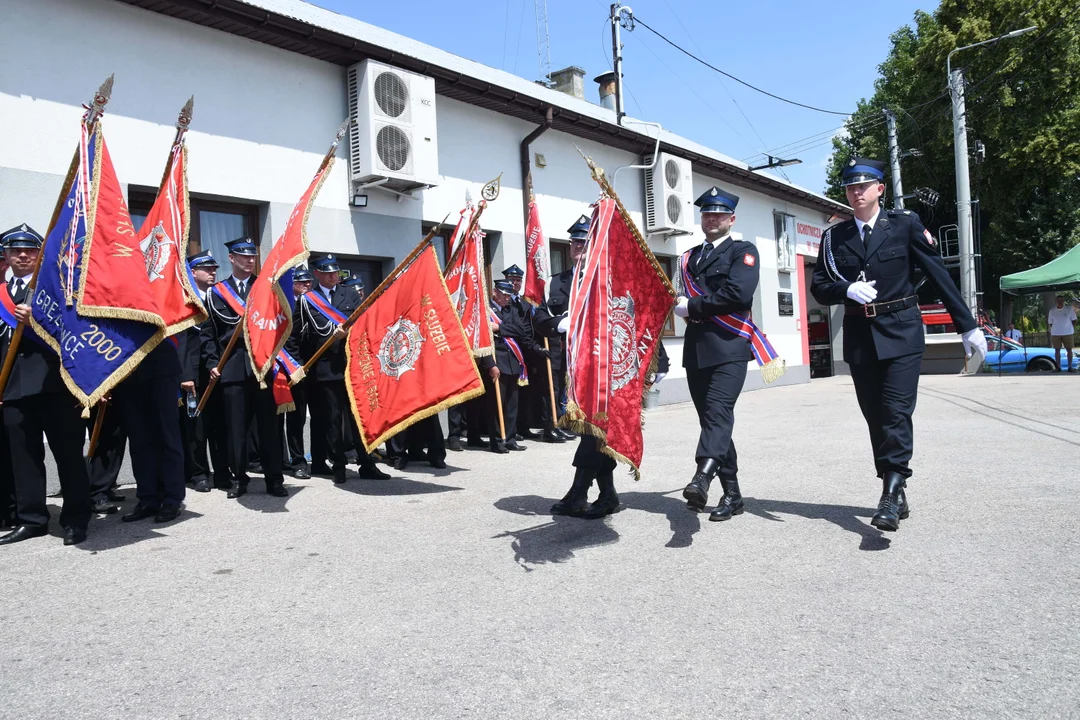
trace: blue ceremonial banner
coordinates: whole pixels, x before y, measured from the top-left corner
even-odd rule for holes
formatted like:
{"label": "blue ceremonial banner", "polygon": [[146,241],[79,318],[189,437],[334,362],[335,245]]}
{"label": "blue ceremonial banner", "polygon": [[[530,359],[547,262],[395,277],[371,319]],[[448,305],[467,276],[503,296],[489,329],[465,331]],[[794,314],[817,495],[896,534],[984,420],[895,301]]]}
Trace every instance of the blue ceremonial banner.
{"label": "blue ceremonial banner", "polygon": [[[107,317],[87,317],[79,312],[81,280],[87,264],[83,255],[88,239],[111,232],[126,235],[130,220],[98,123],[90,130],[83,122],[77,167],[56,222],[43,245],[40,269],[32,300],[32,327],[61,358],[61,374],[70,391],[86,409],[95,404],[136,368],[138,364],[163,338],[163,330],[150,323]],[[113,277],[112,282],[125,283],[125,277]]]}

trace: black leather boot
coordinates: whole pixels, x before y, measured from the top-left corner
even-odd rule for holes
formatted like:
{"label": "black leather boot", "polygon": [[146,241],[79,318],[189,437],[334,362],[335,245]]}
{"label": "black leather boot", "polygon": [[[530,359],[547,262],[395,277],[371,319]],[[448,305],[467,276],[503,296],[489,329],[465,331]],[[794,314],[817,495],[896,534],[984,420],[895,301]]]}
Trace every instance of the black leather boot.
{"label": "black leather boot", "polygon": [[697,470],[690,483],[684,488],[683,496],[687,501],[688,507],[696,512],[703,511],[707,503],[708,493],[712,480],[719,468],[719,462],[712,458],[704,458],[699,460]]}
{"label": "black leather boot", "polygon": [[710,515],[709,520],[716,522],[728,520],[733,516],[744,513],[744,504],[736,476],[730,476],[720,475],[718,479],[724,490],[724,494],[719,504]]}
{"label": "black leather boot", "polygon": [[588,469],[577,468],[571,488],[563,498],[552,506],[550,511],[552,515],[564,515],[576,517],[582,517],[589,508],[587,497],[594,478],[594,473]]}
{"label": "black leather boot", "polygon": [[620,502],[614,484],[612,470],[607,470],[597,476],[597,485],[600,490],[600,494],[597,500],[590,505],[584,516],[588,519],[598,519],[617,512],[621,510]]}
{"label": "black leather boot", "polygon": [[900,497],[906,484],[905,480],[902,475],[894,471],[884,473],[883,480],[883,493],[879,501],[878,509],[871,521],[871,525],[883,531],[896,531],[899,526],[901,508],[900,503]]}

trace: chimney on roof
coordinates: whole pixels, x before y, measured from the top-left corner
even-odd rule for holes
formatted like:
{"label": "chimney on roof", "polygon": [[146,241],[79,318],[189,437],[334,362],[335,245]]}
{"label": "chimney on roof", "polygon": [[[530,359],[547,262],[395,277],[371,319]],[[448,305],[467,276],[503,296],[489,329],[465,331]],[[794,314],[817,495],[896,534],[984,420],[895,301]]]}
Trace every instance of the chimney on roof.
{"label": "chimney on roof", "polygon": [[575,66],[571,66],[566,68],[552,72],[550,78],[552,84],[552,88],[571,96],[579,99],[584,100],[584,79],[585,73],[584,69]]}
{"label": "chimney on roof", "polygon": [[601,106],[614,112],[616,109],[616,74],[612,71],[608,71],[594,78],[594,82],[598,83],[599,87],[600,104]]}

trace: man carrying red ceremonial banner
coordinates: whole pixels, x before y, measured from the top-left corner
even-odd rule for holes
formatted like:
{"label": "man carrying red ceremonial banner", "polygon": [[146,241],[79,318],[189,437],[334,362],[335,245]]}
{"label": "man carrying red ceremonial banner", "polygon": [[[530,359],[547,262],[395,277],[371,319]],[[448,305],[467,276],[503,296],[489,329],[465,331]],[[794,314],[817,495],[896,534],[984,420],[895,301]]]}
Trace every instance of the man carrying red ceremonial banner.
{"label": "man carrying red ceremonial banner", "polygon": [[483,234],[476,224],[482,207],[474,214],[464,240],[447,262],[445,277],[446,285],[456,312],[463,327],[473,355],[477,357],[492,355],[494,351],[493,335],[487,310],[488,306],[483,257]]}
{"label": "man carrying red ceremonial banner", "polygon": [[528,220],[526,228],[526,266],[523,293],[524,299],[535,306],[540,306],[545,302],[546,296],[545,290],[550,275],[548,246],[540,224],[539,213],[535,200],[530,200]]}
{"label": "man carrying red ceremonial banner", "polygon": [[574,463],[578,467],[575,488],[583,484],[586,493],[594,475],[600,490],[600,497],[583,515],[592,518],[603,517],[620,509],[612,475],[616,460],[630,465],[636,479],[643,452],[642,406],[650,375],[656,371],[662,329],[671,311],[675,293],[652,252],[599,168],[586,158],[605,195],[595,206],[587,251],[577,263],[582,278],[571,290],[567,335],[568,351],[568,406],[561,424],[583,435]]}
{"label": "man carrying red ceremonial banner", "polygon": [[368,300],[369,305],[349,331],[347,342],[347,372],[349,397],[365,448],[369,453],[382,442],[418,421],[484,393],[482,383],[466,337],[440,272],[434,249],[425,240],[392,274],[390,280]]}
{"label": "man carrying red ceremonial banner", "polygon": [[244,319],[244,336],[250,355],[253,370],[261,386],[265,386],[265,378],[275,367],[276,360],[292,331],[292,316],[295,304],[292,282],[293,268],[303,264],[309,256],[309,245],[306,233],[306,223],[319,191],[333,166],[335,152],[348,127],[349,121],[345,121],[339,128],[334,141],[325,155],[315,175],[290,216],[282,235],[274,245],[262,265],[262,272],[253,282],[247,302],[249,309]]}

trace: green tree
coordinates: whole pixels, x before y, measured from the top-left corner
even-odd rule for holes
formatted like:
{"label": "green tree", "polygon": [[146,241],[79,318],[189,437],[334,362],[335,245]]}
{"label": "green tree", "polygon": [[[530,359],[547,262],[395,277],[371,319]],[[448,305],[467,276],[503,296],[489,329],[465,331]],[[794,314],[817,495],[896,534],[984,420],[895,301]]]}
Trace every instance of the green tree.
{"label": "green tree", "polygon": [[965,69],[969,149],[974,150],[976,139],[986,146],[985,161],[971,164],[972,197],[979,200],[977,215],[984,260],[984,288],[990,308],[996,306],[998,276],[1043,264],[1080,242],[1080,4],[1075,0],[943,0],[934,13],[916,12],[913,24],[893,32],[890,52],[880,67],[872,98],[862,101],[834,143],[825,194],[845,202],[839,172],[852,154],[888,159],[884,107],[898,112],[900,147],[921,149],[923,156],[904,158],[902,167],[905,193],[922,186],[939,191],[942,200],[933,208],[909,200],[908,207],[920,213],[930,230],[956,223],[954,163],[951,110],[945,71],[946,57],[951,50],[1035,24],[1038,31],[953,56],[953,67]]}

